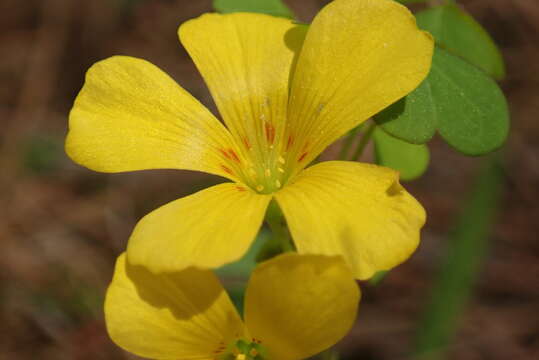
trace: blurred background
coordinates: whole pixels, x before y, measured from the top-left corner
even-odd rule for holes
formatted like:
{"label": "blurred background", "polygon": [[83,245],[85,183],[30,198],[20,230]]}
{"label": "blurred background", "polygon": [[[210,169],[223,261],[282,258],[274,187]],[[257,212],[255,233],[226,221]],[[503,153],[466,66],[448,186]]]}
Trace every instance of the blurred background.
{"label": "blurred background", "polygon": [[[103,294],[111,278],[115,258],[124,250],[130,233],[138,218],[159,206],[222,180],[216,177],[190,172],[163,170],[110,175],[92,172],[71,162],[62,151],[69,109],[83,82],[84,73],[92,63],[118,53],[144,58],[159,66],[205,104],[215,110],[204,83],[175,35],[179,23],[211,10],[211,0],[157,0],[0,0],[0,359],[136,359],[115,346],[106,335],[102,311]],[[503,159],[500,200],[475,201],[478,187],[483,189],[487,158],[472,158],[461,156],[436,137],[430,144],[431,164],[423,178],[404,185],[426,207],[429,217],[420,247],[410,260],[385,277],[378,285],[362,283],[363,299],[356,327],[338,346],[342,359],[408,359],[418,346],[425,346],[425,336],[441,333],[438,345],[449,359],[539,359],[539,72],[539,3],[535,0],[467,0],[459,3],[486,27],[501,48],[507,65],[507,77],[501,84],[509,101],[513,124],[507,146],[499,156]],[[327,1],[322,0],[287,0],[300,20],[308,22]],[[479,226],[480,243],[459,249],[467,230]],[[330,159],[339,148],[338,142],[325,154]],[[368,151],[363,160],[370,160],[372,152]],[[470,267],[458,261],[476,264]]]}

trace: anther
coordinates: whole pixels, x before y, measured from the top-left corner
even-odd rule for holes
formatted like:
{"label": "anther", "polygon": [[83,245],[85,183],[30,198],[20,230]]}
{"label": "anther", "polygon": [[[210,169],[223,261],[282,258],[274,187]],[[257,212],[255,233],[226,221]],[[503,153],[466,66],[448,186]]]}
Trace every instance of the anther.
{"label": "anther", "polygon": [[276,179],[275,184],[277,188],[281,188],[281,183],[278,179],[277,181]]}
{"label": "anther", "polygon": [[265,169],[265,175],[266,177],[270,177],[271,175],[271,173],[270,169]]}
{"label": "anther", "polygon": [[285,173],[285,170],[283,168],[279,167],[277,170],[282,173]]}
{"label": "anther", "polygon": [[285,160],[281,155],[280,157],[279,155],[278,160],[281,164],[285,164],[286,161]]}
{"label": "anther", "polygon": [[259,185],[256,186],[256,190],[259,191],[259,192],[264,190],[264,186],[259,184]]}

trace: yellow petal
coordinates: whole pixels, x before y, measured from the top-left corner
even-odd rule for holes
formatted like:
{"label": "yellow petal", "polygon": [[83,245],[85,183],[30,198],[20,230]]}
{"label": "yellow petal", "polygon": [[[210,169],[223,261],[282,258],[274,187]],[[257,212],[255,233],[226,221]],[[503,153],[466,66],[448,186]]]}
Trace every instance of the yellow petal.
{"label": "yellow petal", "polygon": [[105,303],[105,317],[108,332],[113,341],[121,347],[140,356],[161,359],[213,359],[217,351],[237,337],[244,334],[243,324],[228,296],[213,273],[207,270],[188,269],[180,272],[153,275],[145,267],[129,265],[123,253],[117,260],[113,281],[107,291]]}
{"label": "yellow petal", "polygon": [[224,183],[209,188],[165,205],[145,216],[136,226],[129,240],[127,252],[130,263],[147,266],[152,272],[175,271],[192,266],[207,268],[215,268],[238,259],[246,252],[256,235],[262,223],[267,206],[272,196],[267,195],[259,195],[244,187],[230,183]]}
{"label": "yellow petal", "polygon": [[351,267],[356,277],[360,279],[368,279],[377,271],[390,269],[407,259],[418,246],[421,228],[425,221],[425,213],[423,207],[398,183],[398,173],[391,169],[369,164],[339,161],[332,161],[318,164],[308,168],[299,175],[294,182],[276,194],[276,198],[284,213],[299,253],[311,254],[341,255]]}
{"label": "yellow petal", "polygon": [[277,162],[282,148],[287,145],[283,138],[287,113],[289,78],[295,55],[299,52],[307,27],[293,24],[291,20],[253,13],[207,14],[182,24],[179,29],[180,40],[187,50],[204,78],[225,122],[246,156],[252,160],[254,173],[264,176],[265,169],[277,169]]}
{"label": "yellow petal", "polygon": [[355,320],[360,294],[359,289],[350,271],[340,257],[331,257],[288,253],[272,259],[258,266],[253,272],[246,291],[245,306],[245,324],[251,336],[260,341],[270,354],[269,359],[289,360],[305,359],[330,347],[342,338],[349,330]]}
{"label": "yellow petal", "polygon": [[403,6],[392,0],[334,0],[319,12],[309,29],[300,54],[293,79],[289,109],[290,132],[295,141],[292,155],[304,166],[317,156],[323,149],[346,132],[415,89],[426,76],[430,68],[433,46],[433,41],[430,35],[418,29],[413,15]]}
{"label": "yellow petal", "polygon": [[94,64],[87,72],[85,83],[75,102],[70,114],[68,136],[66,142],[66,151],[74,161],[93,170],[107,172],[115,172],[159,168],[167,168],[197,170],[224,176],[233,179],[237,178],[222,168],[229,161],[220,151],[234,148],[230,135],[222,125],[208,110],[157,67],[144,60],[123,56],[115,56]]}

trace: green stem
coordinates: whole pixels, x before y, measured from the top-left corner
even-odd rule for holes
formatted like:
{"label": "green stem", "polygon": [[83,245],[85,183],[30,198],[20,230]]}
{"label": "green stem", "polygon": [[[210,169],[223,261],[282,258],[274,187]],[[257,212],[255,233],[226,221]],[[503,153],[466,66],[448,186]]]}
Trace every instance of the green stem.
{"label": "green stem", "polygon": [[369,142],[376,126],[375,122],[371,122],[368,126],[360,140],[351,158],[349,159],[352,161],[358,161],[361,157],[365,148]]}
{"label": "green stem", "polygon": [[331,348],[327,350],[320,354],[319,359],[322,360],[337,360],[339,359],[339,355],[337,351]]}
{"label": "green stem", "polygon": [[347,136],[346,137],[343,142],[343,144],[340,150],[338,157],[339,160],[346,160],[348,157],[349,152],[352,145],[357,135],[363,124],[360,124],[348,132]]}
{"label": "green stem", "polygon": [[294,247],[291,240],[291,237],[282,212],[277,203],[273,200],[269,205],[266,217],[266,221],[269,227],[272,232],[272,237],[280,243],[281,249],[282,252],[286,252],[293,251]]}
{"label": "green stem", "polygon": [[282,252],[288,252],[293,250],[293,248],[289,234],[288,230],[284,224],[283,225],[281,221],[275,222],[267,220],[269,227],[272,232],[275,239],[279,241],[281,248]]}

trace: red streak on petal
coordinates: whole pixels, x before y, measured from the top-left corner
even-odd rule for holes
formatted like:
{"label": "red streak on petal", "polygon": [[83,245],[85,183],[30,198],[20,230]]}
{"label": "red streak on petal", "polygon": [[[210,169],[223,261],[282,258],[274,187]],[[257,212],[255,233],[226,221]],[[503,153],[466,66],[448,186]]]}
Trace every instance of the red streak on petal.
{"label": "red streak on petal", "polygon": [[234,150],[233,149],[229,149],[228,152],[229,155],[232,156],[232,157],[235,161],[239,163],[241,162],[238,156]]}
{"label": "red streak on petal", "polygon": [[271,124],[267,122],[265,124],[265,132],[266,138],[269,144],[273,144],[274,143],[275,135],[275,127]]}
{"label": "red streak on petal", "polygon": [[226,157],[227,159],[231,159],[230,155],[223,149],[219,148],[218,150],[220,151],[222,155]]}
{"label": "red streak on petal", "polygon": [[241,192],[245,192],[247,190],[245,188],[240,186],[236,186],[237,190]]}
{"label": "red streak on petal", "polygon": [[226,166],[222,164],[221,163],[221,168],[226,172],[231,175],[234,175],[233,171]]}
{"label": "red streak on petal", "polygon": [[249,141],[246,137],[243,137],[242,140],[247,149],[251,149],[251,145]]}
{"label": "red streak on petal", "polygon": [[309,152],[305,152],[298,158],[298,162],[300,162],[305,159],[305,158],[308,153]]}
{"label": "red streak on petal", "polygon": [[294,139],[292,135],[289,135],[287,142],[286,149],[286,151],[288,151],[294,142]]}

